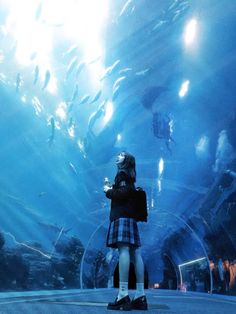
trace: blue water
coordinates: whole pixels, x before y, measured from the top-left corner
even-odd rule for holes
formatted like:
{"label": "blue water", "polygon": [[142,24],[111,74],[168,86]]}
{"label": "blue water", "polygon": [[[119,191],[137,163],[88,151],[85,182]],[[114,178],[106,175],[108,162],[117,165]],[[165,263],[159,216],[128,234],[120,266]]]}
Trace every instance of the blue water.
{"label": "blue water", "polygon": [[[189,275],[192,270],[203,288],[203,270],[210,276],[209,261],[229,260],[232,267],[236,257],[235,208],[236,143],[235,73],[236,68],[235,19],[236,5],[235,1],[191,0],[132,0],[70,1],[51,2],[34,0],[28,3],[0,0],[0,220],[0,267],[1,290],[21,290],[63,288],[92,288],[109,286],[117,263],[117,252],[110,251],[105,245],[110,203],[103,194],[103,181],[106,176],[112,181],[116,173],[115,160],[118,152],[126,150],[135,156],[137,167],[137,184],[146,190],[148,199],[149,221],[140,225],[143,255],[150,286],[165,281],[164,269],[169,267],[175,272],[178,285],[185,279],[190,290]],[[21,277],[9,265],[17,265],[25,270],[25,275]],[[195,266],[182,270],[181,265],[189,262]],[[231,288],[235,292],[235,277]]]}

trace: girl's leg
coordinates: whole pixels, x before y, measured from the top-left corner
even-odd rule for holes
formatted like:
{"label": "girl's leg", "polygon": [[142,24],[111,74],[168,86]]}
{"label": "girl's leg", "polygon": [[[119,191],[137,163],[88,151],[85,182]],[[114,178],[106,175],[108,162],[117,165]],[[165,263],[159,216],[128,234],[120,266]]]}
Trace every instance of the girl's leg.
{"label": "girl's leg", "polygon": [[145,295],[144,288],[144,265],[143,260],[141,254],[141,249],[139,248],[130,248],[130,254],[131,258],[134,263],[136,278],[136,291],[134,299],[141,297],[141,296]]}
{"label": "girl's leg", "polygon": [[118,244],[119,256],[119,289],[118,300],[128,295],[128,281],[129,273],[130,257],[129,246],[127,245],[122,244]]}

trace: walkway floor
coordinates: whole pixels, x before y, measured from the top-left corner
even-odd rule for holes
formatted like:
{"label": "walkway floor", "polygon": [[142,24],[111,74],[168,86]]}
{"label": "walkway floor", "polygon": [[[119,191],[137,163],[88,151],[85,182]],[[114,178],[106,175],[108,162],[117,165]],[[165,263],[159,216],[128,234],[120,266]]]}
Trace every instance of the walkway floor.
{"label": "walkway floor", "polygon": [[[118,289],[95,289],[93,290],[82,290],[46,291],[18,292],[0,293],[0,314],[16,314],[20,313],[29,314],[39,313],[48,314],[58,314],[62,313],[71,314],[83,314],[117,313],[117,311],[109,311],[106,307],[108,302],[113,301],[117,294]],[[236,313],[236,297],[232,297],[189,292],[185,293],[179,291],[159,290],[151,290],[146,290],[149,307],[148,314],[206,314],[210,313],[215,314],[231,314]],[[148,313],[145,311],[132,311],[137,314],[142,313]],[[131,289],[130,294],[131,298],[135,293]]]}

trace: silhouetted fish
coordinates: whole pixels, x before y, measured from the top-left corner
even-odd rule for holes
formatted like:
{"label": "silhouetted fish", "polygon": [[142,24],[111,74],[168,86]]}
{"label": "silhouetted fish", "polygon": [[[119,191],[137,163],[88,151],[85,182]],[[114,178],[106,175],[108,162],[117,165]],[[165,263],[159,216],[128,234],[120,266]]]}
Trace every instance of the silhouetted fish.
{"label": "silhouetted fish", "polygon": [[132,71],[132,68],[123,68],[125,69],[121,69],[119,72],[119,75],[126,74],[128,72]]}
{"label": "silhouetted fish", "polygon": [[39,66],[37,65],[34,70],[34,80],[33,84],[35,85],[37,82],[39,78]]}
{"label": "silhouetted fish", "polygon": [[105,111],[105,105],[107,101],[108,100],[104,100],[99,106],[96,112],[95,110],[90,116],[88,122],[88,130],[91,131],[92,131],[92,129],[96,121],[103,115],[104,115]]}
{"label": "silhouetted fish", "polygon": [[71,61],[68,66],[67,68],[66,75],[67,80],[68,78],[71,74],[77,65],[78,61],[78,57],[76,55]]}
{"label": "silhouetted fish", "polygon": [[71,97],[71,102],[73,102],[77,99],[78,95],[78,84],[76,84],[73,94],[72,99]]}
{"label": "silhouetted fish", "polygon": [[16,80],[16,92],[19,92],[20,86],[21,86],[22,78],[20,73],[17,73]]}
{"label": "silhouetted fish", "polygon": [[63,57],[67,56],[71,56],[72,55],[76,52],[77,52],[78,48],[78,45],[72,45],[63,55]]}
{"label": "silhouetted fish", "polygon": [[158,21],[156,25],[155,23],[155,25],[152,30],[152,31],[156,31],[158,29],[163,25],[167,23],[167,21],[163,20],[159,21]]}
{"label": "silhouetted fish", "polygon": [[99,79],[102,80],[107,77],[111,75],[113,72],[114,74],[114,72],[118,66],[120,62],[120,60],[116,60],[112,65],[106,68],[104,73],[103,76]]}
{"label": "silhouetted fish", "polygon": [[98,57],[88,62],[88,64],[92,64],[100,60],[101,58],[101,56]]}
{"label": "silhouetted fish", "polygon": [[100,97],[102,93],[102,90],[99,90],[90,103],[91,104],[92,104],[97,101]]}
{"label": "silhouetted fish", "polygon": [[167,11],[171,11],[174,7],[175,9],[175,7],[178,3],[178,0],[174,0],[172,4],[171,4],[167,10]]}
{"label": "silhouetted fish", "polygon": [[43,191],[39,193],[38,196],[41,197],[47,194],[46,193],[46,192]]}
{"label": "silhouetted fish", "polygon": [[153,104],[158,97],[164,92],[168,90],[169,89],[164,86],[151,86],[146,89],[141,99],[142,104],[146,109],[151,110],[153,105]]}
{"label": "silhouetted fish", "polygon": [[119,16],[120,17],[126,12],[127,12],[128,9],[131,8],[132,2],[132,0],[128,0],[124,5],[121,10]]}
{"label": "silhouetted fish", "polygon": [[86,63],[82,61],[82,63],[81,61],[77,67],[76,72],[76,78],[78,78],[78,76],[84,68],[86,64]]}
{"label": "silhouetted fish", "polygon": [[55,132],[55,121],[53,117],[51,117],[50,120],[51,130],[51,134],[49,138],[48,139],[49,146],[51,146],[54,140]]}
{"label": "silhouetted fish", "polygon": [[73,122],[73,118],[71,117],[69,121],[68,126],[69,128],[73,126],[74,124]]}
{"label": "silhouetted fish", "polygon": [[51,74],[49,70],[47,70],[45,74],[44,84],[42,88],[42,90],[46,89],[46,87],[47,87],[50,80]]}
{"label": "silhouetted fish", "polygon": [[113,85],[113,91],[118,87],[120,86],[121,82],[125,80],[126,78],[126,76],[121,76],[123,77],[119,77],[115,82]]}
{"label": "silhouetted fish", "polygon": [[150,68],[147,68],[141,71],[136,72],[135,74],[138,76],[143,76],[147,74],[150,70]]}
{"label": "silhouetted fish", "polygon": [[78,172],[76,168],[72,162],[69,162],[70,169],[78,176]]}
{"label": "silhouetted fish", "polygon": [[115,101],[118,95],[119,95],[120,89],[120,85],[119,85],[114,89],[113,90],[112,97],[112,101]]}
{"label": "silhouetted fish", "polygon": [[171,141],[172,142],[175,143],[174,139],[172,137],[172,132],[173,132],[172,128],[173,124],[173,120],[169,117],[169,115],[156,112],[154,113],[153,114],[153,122],[152,120],[153,132],[154,136],[161,139],[164,139],[165,141],[166,146],[170,153],[172,153],[170,146]]}
{"label": "silhouetted fish", "polygon": [[90,97],[89,95],[86,95],[81,98],[83,99],[81,99],[79,104],[81,104],[79,105],[83,104],[87,103]]}
{"label": "silhouetted fish", "polygon": [[121,83],[126,79],[126,76],[121,76],[123,77],[118,78],[115,82],[113,86],[112,101],[115,101],[120,92],[121,87]]}
{"label": "silhouetted fish", "polygon": [[178,11],[174,12],[174,17],[173,15],[172,22],[173,22],[180,17],[181,11],[182,10],[176,10]]}

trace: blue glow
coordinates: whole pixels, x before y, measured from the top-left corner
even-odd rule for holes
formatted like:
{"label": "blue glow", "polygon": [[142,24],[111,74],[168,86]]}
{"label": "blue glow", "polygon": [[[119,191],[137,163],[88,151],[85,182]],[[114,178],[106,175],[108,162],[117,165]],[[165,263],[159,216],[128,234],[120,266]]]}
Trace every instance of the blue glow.
{"label": "blue glow", "polygon": [[158,165],[158,175],[157,186],[158,192],[161,192],[162,188],[161,181],[162,175],[164,168],[164,162],[163,158],[160,158]]}
{"label": "blue glow", "polygon": [[191,81],[187,80],[183,82],[180,89],[179,93],[179,97],[181,97],[181,98],[185,96],[188,91],[190,82]]}
{"label": "blue glow", "polygon": [[[108,14],[108,0],[102,0],[98,1],[90,0],[66,0],[59,1],[53,0],[48,1],[44,0],[40,1],[41,9],[40,15],[35,18],[35,11],[39,1],[34,0],[30,1],[26,0],[19,1],[9,0],[3,4],[8,8],[10,13],[7,17],[4,27],[6,35],[11,36],[17,43],[15,56],[17,61],[20,65],[31,67],[40,66],[40,72],[39,78],[43,84],[44,78],[44,74],[47,70],[50,71],[51,75],[47,90],[54,95],[57,91],[57,84],[55,72],[57,71],[53,62],[53,53],[55,40],[58,36],[59,31],[61,39],[70,40],[74,41],[80,51],[85,62],[88,63],[97,58],[104,55],[104,49],[102,33],[103,33]],[[90,65],[88,69],[91,84],[96,88],[100,87],[99,77],[104,70],[102,60]]]}
{"label": "blue glow", "polygon": [[201,157],[204,156],[208,154],[209,146],[209,138],[207,136],[203,135],[199,140],[195,147],[196,151],[196,154]]}
{"label": "blue glow", "polygon": [[105,111],[105,115],[103,120],[106,125],[111,118],[113,114],[113,106],[112,102],[108,101],[106,104]]}
{"label": "blue glow", "polygon": [[196,37],[197,27],[197,23],[196,19],[191,19],[187,24],[185,28],[184,35],[184,39],[186,47],[187,46],[191,45],[194,41]]}
{"label": "blue glow", "polygon": [[162,188],[161,184],[161,180],[159,179],[158,178],[157,184],[158,192],[161,192]]}
{"label": "blue glow", "polygon": [[74,138],[75,136],[75,126],[73,125],[69,128],[68,129],[68,133],[70,137]]}
{"label": "blue glow", "polygon": [[55,114],[56,112],[56,114],[61,120],[65,120],[67,116],[66,113],[66,104],[63,102],[59,104],[57,108]]}
{"label": "blue glow", "polygon": [[153,198],[151,200],[151,208],[155,208],[154,207],[155,202]]}
{"label": "blue glow", "polygon": [[158,166],[158,170],[159,176],[161,176],[163,172],[164,168],[164,160],[161,158],[160,158]]}

